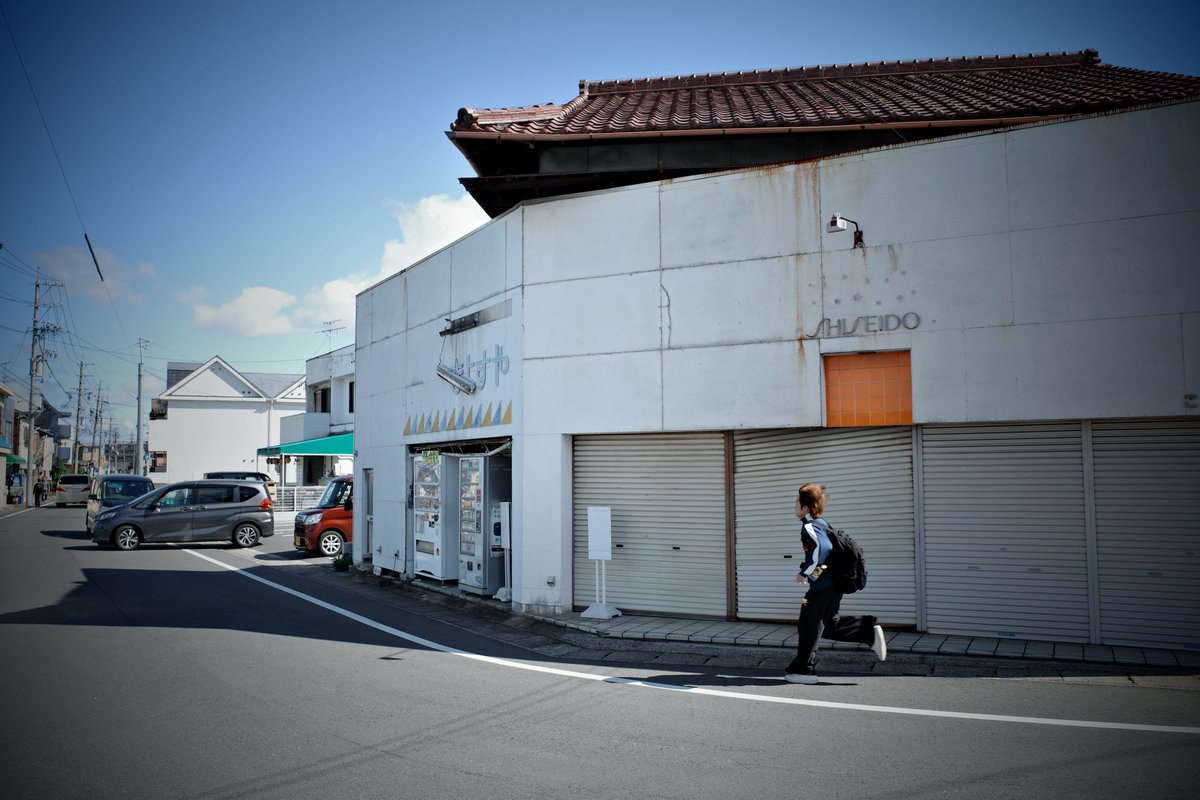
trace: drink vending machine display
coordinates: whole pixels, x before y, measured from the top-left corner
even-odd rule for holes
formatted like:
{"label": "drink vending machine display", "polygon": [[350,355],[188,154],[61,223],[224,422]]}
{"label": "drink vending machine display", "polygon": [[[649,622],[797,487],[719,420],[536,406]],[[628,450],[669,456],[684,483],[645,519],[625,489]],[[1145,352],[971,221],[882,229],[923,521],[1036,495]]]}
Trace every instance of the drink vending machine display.
{"label": "drink vending machine display", "polygon": [[460,588],[465,591],[488,596],[494,595],[503,585],[505,576],[500,503],[511,503],[511,458],[496,456],[461,457],[459,464],[459,533],[458,576]]}
{"label": "drink vending machine display", "polygon": [[433,452],[414,455],[413,492],[414,570],[416,574],[449,581],[458,580],[458,554],[454,539],[458,528],[458,457]]}

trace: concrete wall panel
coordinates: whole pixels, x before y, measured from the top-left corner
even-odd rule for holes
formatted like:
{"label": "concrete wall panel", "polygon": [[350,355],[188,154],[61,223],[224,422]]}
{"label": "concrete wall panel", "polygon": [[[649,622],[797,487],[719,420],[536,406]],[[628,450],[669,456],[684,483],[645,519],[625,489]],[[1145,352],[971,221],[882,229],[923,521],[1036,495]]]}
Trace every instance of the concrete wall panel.
{"label": "concrete wall panel", "polygon": [[657,351],[562,358],[526,360],[524,368],[525,431],[530,434],[656,431],[662,429],[663,411],[661,376],[662,357]]}
{"label": "concrete wall panel", "polygon": [[662,261],[665,268],[779,257],[819,249],[821,223],[818,213],[797,214],[797,208],[814,209],[817,201],[817,173],[814,165],[794,165],[665,182],[662,188]]}
{"label": "concrete wall panel", "polygon": [[666,312],[663,317],[664,344],[668,349],[794,339],[799,335],[801,320],[797,310],[799,271],[796,256],[663,271],[662,277]]}
{"label": "concrete wall panel", "polygon": [[631,274],[530,285],[525,292],[525,355],[530,358],[648,350],[660,347],[662,306],[666,301],[659,284],[659,272],[643,272]]}
{"label": "concrete wall panel", "polygon": [[623,188],[601,193],[585,194],[549,202],[528,204],[524,209],[525,224],[523,237],[524,277],[526,285],[659,269],[659,232],[658,185]]}
{"label": "concrete wall panel", "polygon": [[821,363],[816,344],[791,341],[672,350],[663,355],[663,431],[679,431],[752,427],[789,427],[820,426],[822,419]]}

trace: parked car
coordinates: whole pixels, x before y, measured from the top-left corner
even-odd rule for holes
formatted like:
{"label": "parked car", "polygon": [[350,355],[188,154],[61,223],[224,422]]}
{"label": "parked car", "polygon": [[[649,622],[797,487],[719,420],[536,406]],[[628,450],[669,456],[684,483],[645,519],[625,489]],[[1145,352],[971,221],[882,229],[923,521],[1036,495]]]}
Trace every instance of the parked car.
{"label": "parked car", "polygon": [[104,509],[126,504],[153,490],[155,485],[149,478],[135,475],[113,474],[97,475],[92,479],[86,502],[85,529],[91,535],[95,517]]}
{"label": "parked car", "polygon": [[70,504],[85,504],[89,493],[90,477],[86,474],[64,474],[59,478],[55,488],[54,497],[55,504],[60,507]]}
{"label": "parked car", "polygon": [[276,482],[269,474],[252,471],[242,471],[234,470],[232,471],[220,471],[208,472],[204,474],[204,479],[225,479],[262,481],[267,487],[269,496],[274,499],[275,495]]}
{"label": "parked car", "polygon": [[352,541],[353,519],[353,476],[341,476],[330,481],[316,506],[299,512],[295,517],[294,548],[321,553],[327,556],[336,556],[342,552],[343,543]]}
{"label": "parked car", "polygon": [[255,481],[217,480],[197,480],[170,484],[144,495],[129,503],[103,511],[96,516],[93,523],[92,540],[99,545],[111,545],[123,550],[134,550],[143,543],[216,541],[227,540],[240,547],[251,547],[274,533],[274,514],[272,502],[263,483]]}

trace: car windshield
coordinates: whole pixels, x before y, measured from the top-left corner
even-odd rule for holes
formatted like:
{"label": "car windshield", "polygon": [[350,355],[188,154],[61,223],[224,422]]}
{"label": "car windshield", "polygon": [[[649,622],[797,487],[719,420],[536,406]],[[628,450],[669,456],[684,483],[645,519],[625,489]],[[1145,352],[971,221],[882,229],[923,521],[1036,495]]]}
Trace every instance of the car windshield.
{"label": "car windshield", "polygon": [[128,502],[137,498],[153,488],[152,484],[143,481],[114,479],[105,481],[103,496],[110,499]]}
{"label": "car windshield", "polygon": [[350,497],[352,492],[352,483],[348,481],[335,481],[328,484],[322,496],[316,506],[316,508],[325,509],[343,506]]}

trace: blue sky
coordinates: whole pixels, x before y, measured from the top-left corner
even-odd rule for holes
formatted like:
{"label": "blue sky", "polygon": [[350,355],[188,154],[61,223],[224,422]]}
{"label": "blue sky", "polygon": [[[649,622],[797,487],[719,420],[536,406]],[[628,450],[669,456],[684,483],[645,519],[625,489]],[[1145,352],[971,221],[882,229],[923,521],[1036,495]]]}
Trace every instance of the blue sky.
{"label": "blue sky", "polygon": [[[47,341],[54,354],[37,388],[53,405],[73,413],[81,361],[89,409],[99,383],[120,436],[133,432],[139,338],[145,341],[144,410],[163,387],[167,361],[221,357],[245,372],[303,372],[305,359],[352,342],[354,294],[469,231],[487,219],[457,183],[471,168],[444,135],[460,107],[493,108],[570,100],[582,79],[602,80],[886,60],[1096,49],[1107,64],[1200,75],[1197,6],[1169,0],[1139,2],[1024,0],[987,4],[936,2],[707,2],[461,2],[437,4],[378,1],[0,0],[8,26],[0,29],[0,164],[0,380],[23,397],[27,394],[35,267],[56,284],[42,287],[42,318],[62,328]],[[84,230],[98,253],[103,283],[87,255]]]}

